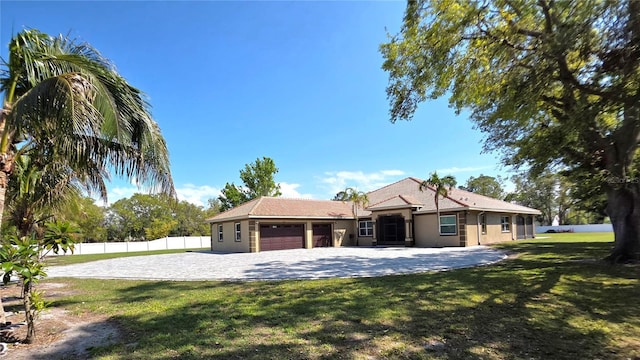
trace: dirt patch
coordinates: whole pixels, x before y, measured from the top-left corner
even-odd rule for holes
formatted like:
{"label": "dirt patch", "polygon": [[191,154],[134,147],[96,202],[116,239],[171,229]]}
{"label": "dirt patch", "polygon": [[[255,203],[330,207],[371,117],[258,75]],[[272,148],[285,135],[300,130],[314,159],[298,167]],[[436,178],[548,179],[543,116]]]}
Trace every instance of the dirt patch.
{"label": "dirt patch", "polygon": [[[14,343],[8,343],[8,352],[1,358],[22,360],[31,359],[90,359],[89,350],[93,347],[106,345],[117,342],[119,338],[119,331],[117,325],[111,321],[106,316],[93,314],[72,314],[61,308],[50,308],[41,313],[36,325],[36,340],[34,344]],[[5,308],[18,308],[21,303],[19,286],[10,286],[2,289],[2,295]],[[45,291],[46,299],[51,300],[56,297],[67,295],[65,284],[55,283],[43,283],[39,288]],[[23,340],[26,335],[26,325],[19,325],[9,335],[9,340]],[[7,314],[7,321],[17,324],[24,322],[24,312],[12,312]]]}

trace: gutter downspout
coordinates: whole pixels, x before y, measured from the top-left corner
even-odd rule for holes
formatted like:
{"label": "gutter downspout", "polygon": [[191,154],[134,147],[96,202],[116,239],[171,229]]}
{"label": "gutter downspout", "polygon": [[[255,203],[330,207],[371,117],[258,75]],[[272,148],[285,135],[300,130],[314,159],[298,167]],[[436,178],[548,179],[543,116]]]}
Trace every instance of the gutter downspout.
{"label": "gutter downspout", "polygon": [[478,241],[477,239],[478,245],[481,245],[481,225],[480,218],[485,212],[483,211],[477,214],[477,235]]}

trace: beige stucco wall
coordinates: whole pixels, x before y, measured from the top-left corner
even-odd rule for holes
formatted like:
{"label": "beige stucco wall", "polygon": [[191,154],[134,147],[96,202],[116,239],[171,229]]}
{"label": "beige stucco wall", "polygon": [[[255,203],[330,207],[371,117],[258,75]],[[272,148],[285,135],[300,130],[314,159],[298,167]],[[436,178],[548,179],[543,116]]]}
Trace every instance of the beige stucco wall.
{"label": "beige stucco wall", "polygon": [[[511,214],[495,213],[485,212],[487,229],[486,233],[480,235],[480,244],[489,244],[514,240],[516,232],[515,225],[515,216]],[[509,232],[502,232],[501,225],[501,216],[510,216],[511,224],[511,228]],[[477,213],[475,213],[473,217],[473,222],[477,223]],[[476,231],[476,237],[477,235],[477,229]]]}
{"label": "beige stucco wall", "polygon": [[467,219],[466,246],[473,246],[478,245],[478,229],[477,220],[478,220],[477,216],[478,212],[473,212],[469,211],[471,212],[467,212]]}
{"label": "beige stucco wall", "polygon": [[[232,252],[249,252],[249,224],[247,219],[239,221],[223,222],[223,240],[221,243],[218,239],[218,227],[219,223],[213,223],[211,229],[212,229],[211,240],[211,248],[213,251]],[[241,226],[241,241],[235,241],[235,223],[240,222]]]}
{"label": "beige stucco wall", "polygon": [[[440,235],[438,226],[437,215],[435,214],[418,214],[414,216],[415,242],[415,247],[449,247],[453,246],[457,247],[460,246],[459,223],[457,235]],[[440,215],[453,215],[453,213],[443,213]]]}
{"label": "beige stucco wall", "polygon": [[349,239],[349,234],[355,234],[354,229],[354,220],[338,220],[334,222],[333,229],[333,242],[334,246],[338,247],[343,246],[348,246],[353,245],[350,243],[355,241]]}

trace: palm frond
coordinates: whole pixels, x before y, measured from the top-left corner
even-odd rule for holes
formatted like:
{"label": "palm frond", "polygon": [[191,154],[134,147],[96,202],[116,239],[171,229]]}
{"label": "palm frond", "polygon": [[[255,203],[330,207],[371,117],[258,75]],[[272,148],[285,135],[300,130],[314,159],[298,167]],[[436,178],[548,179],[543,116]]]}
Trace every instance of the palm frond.
{"label": "palm frond", "polygon": [[[0,86],[5,94],[14,94],[13,107],[5,131],[12,131],[14,144],[27,140],[44,153],[65,157],[71,167],[79,171],[88,171],[89,167],[104,168],[92,170],[92,174],[105,173],[105,168],[110,168],[117,174],[157,188],[155,189],[175,196],[173,182],[170,172],[168,150],[158,125],[150,116],[150,107],[143,93],[129,84],[115,70],[114,66],[89,44],[78,44],[63,36],[51,37],[36,30],[25,30],[14,37],[10,45],[8,71],[2,74]],[[92,182],[92,186],[98,189],[102,187],[95,176],[77,177]]]}

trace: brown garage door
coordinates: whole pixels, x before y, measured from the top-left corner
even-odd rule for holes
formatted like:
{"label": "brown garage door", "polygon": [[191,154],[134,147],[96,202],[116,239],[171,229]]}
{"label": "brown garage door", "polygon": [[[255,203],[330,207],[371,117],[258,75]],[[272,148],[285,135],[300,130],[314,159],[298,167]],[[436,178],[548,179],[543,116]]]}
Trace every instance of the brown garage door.
{"label": "brown garage door", "polygon": [[312,224],[313,234],[313,247],[329,247],[332,245],[331,236],[331,224]]}
{"label": "brown garage door", "polygon": [[279,250],[304,248],[304,227],[300,224],[276,224],[272,225],[260,225],[260,251]]}

